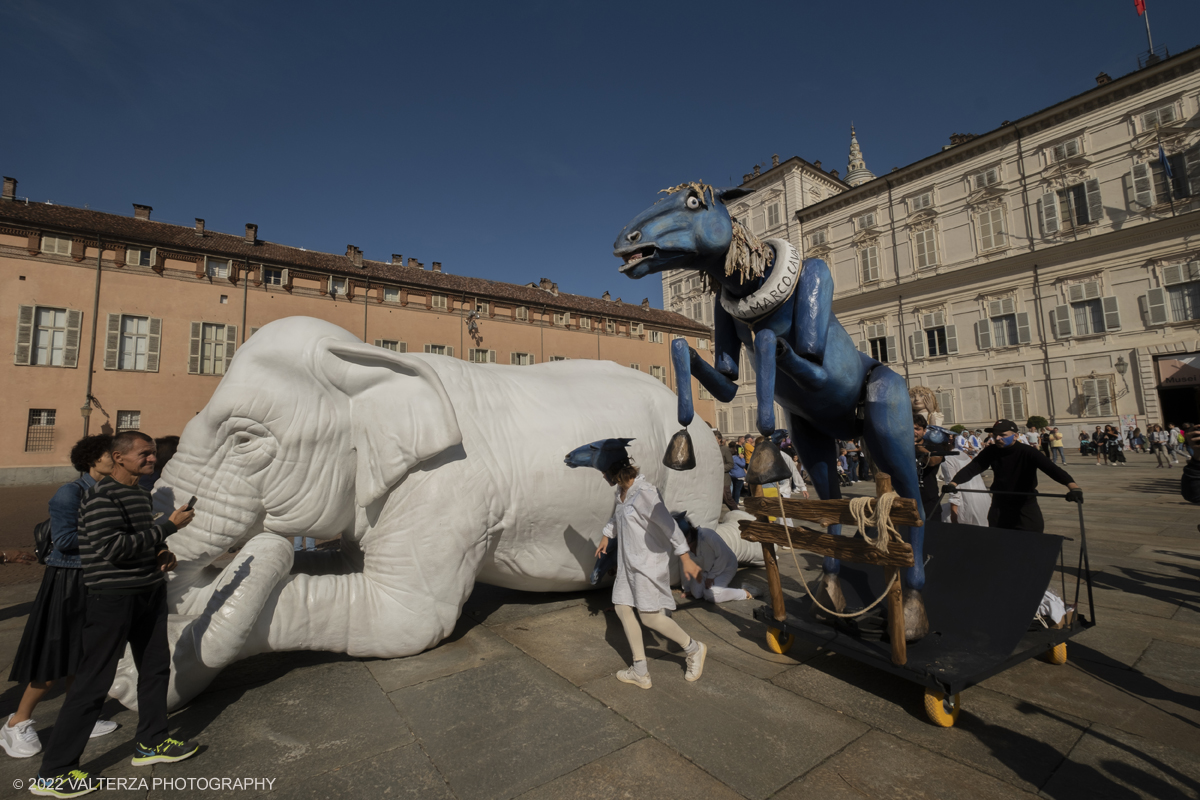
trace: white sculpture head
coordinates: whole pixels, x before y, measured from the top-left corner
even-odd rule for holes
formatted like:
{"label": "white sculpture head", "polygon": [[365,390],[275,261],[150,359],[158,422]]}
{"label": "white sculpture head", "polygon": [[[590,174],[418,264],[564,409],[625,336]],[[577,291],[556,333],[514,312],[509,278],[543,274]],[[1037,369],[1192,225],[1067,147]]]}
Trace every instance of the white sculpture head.
{"label": "white sculpture head", "polygon": [[384,496],[417,464],[462,442],[456,415],[438,376],[424,359],[364,344],[340,327],[314,318],[293,317],[274,322],[257,331],[237,353],[207,407],[186,425],[179,448],[154,491],[158,508],[177,507],[195,494],[197,515],[186,548],[200,547],[200,552],[179,552],[180,560],[207,562],[234,544],[263,530],[287,536],[302,535],[328,539],[352,528],[356,506],[367,507]]}

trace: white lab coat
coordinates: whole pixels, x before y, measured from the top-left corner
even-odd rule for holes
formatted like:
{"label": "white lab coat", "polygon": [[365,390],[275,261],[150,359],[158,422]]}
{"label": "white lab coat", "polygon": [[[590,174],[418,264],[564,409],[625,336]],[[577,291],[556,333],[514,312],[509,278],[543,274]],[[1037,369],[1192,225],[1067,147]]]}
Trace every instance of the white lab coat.
{"label": "white lab coat", "polygon": [[[987,519],[991,503],[991,495],[972,492],[953,492],[946,497],[948,501],[942,504],[942,520],[948,523],[951,519],[950,505],[958,506],[958,523],[985,526],[989,525]],[[972,460],[965,454],[946,456],[939,468],[939,476],[944,484],[948,482]],[[981,476],[977,476],[962,484],[961,488],[983,490],[987,488]]]}
{"label": "white lab coat", "polygon": [[[694,559],[703,571],[698,581],[691,581],[685,578],[683,588],[697,599],[703,598],[715,603],[746,599],[746,592],[741,589],[732,589],[728,587],[736,576],[738,564],[735,554],[725,541],[713,530],[706,528],[698,528],[698,539]],[[714,584],[706,589],[704,585],[707,580],[712,580]]]}
{"label": "white lab coat", "polygon": [[640,474],[629,489],[624,500],[620,500],[620,487],[616,489],[617,503],[613,516],[604,529],[604,536],[617,539],[618,547],[618,567],[612,595],[613,604],[632,606],[643,612],[653,612],[663,609],[674,609],[676,605],[670,587],[670,561],[673,556],[681,555],[689,550],[685,537],[665,506],[656,488]]}

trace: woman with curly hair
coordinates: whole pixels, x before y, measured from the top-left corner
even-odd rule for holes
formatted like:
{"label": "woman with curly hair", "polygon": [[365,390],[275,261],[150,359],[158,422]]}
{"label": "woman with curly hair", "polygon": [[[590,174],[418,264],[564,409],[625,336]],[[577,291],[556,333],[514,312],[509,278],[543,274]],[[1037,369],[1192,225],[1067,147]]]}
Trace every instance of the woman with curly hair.
{"label": "woman with curly hair", "polygon": [[[44,576],[24,630],[8,680],[27,685],[17,709],[0,728],[0,746],[13,758],[26,758],[38,754],[42,748],[32,717],[35,707],[58,681],[65,678],[68,686],[82,660],[86,592],[77,539],[78,512],[85,493],[114,468],[109,449],[113,438],[106,434],[83,437],[71,450],[70,459],[75,469],[82,473],[79,479],[60,487],[49,503],[53,549],[46,559]],[[91,734],[92,738],[113,732],[119,726],[112,721],[98,720]]]}

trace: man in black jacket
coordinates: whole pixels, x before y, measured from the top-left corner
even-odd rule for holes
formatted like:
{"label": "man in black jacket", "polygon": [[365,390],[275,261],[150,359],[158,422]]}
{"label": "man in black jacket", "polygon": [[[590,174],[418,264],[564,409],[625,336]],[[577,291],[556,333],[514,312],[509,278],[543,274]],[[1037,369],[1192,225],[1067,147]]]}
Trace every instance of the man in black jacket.
{"label": "man in black jacket", "polygon": [[129,643],[138,669],[139,720],[133,766],[179,761],[196,753],[198,745],[169,738],[167,726],[167,695],[170,672],[170,658],[166,632],[167,612],[165,573],[175,567],[175,558],[165,545],[165,538],[190,523],[195,513],[185,505],[171,514],[169,518],[156,523],[149,494],[138,486],[138,477],[155,471],[155,443],[149,436],[133,430],[115,435],[110,448],[114,471],[90,489],[81,506],[78,541],[87,591],[83,658],[58,717],[32,792],[41,796],[76,797],[98,789],[97,780],[79,769],[79,761],[114,677],[119,660]]}
{"label": "man in black jacket", "polygon": [[[995,442],[982,450],[978,456],[956,474],[951,481],[943,486],[943,494],[957,491],[957,485],[979,475],[990,466],[993,470],[992,492],[996,492],[988,516],[988,526],[1016,530],[1044,532],[1044,521],[1035,495],[1038,469],[1068,488],[1067,502],[1083,502],[1082,491],[1067,472],[1056,465],[1036,448],[1018,441],[1018,426],[1010,420],[1002,419],[986,430],[995,437]],[[1029,493],[1024,496],[1001,494],[1004,492]]]}

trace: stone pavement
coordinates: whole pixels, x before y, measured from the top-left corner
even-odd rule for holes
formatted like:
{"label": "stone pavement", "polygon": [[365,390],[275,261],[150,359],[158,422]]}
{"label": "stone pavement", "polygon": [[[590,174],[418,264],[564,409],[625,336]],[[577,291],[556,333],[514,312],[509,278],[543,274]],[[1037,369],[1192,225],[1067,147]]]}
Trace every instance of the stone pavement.
{"label": "stone pavement", "polygon": [[[276,654],[248,659],[224,671],[208,691],[172,717],[179,735],[203,742],[202,754],[187,762],[137,770],[129,764],[136,716],[110,701],[105,711],[123,725],[115,734],[90,742],[83,767],[114,778],[272,778],[273,797],[588,798],[1010,798],[1036,795],[1051,798],[1200,797],[1200,512],[1177,497],[1179,470],[1155,469],[1149,456],[1134,456],[1128,467],[1098,467],[1076,460],[1067,467],[1085,489],[1089,547],[1096,588],[1098,626],[1070,641],[1066,666],[1030,660],[962,693],[962,714],[954,729],[938,729],[925,720],[919,686],[799,642],[786,657],[765,650],[762,625],[751,617],[756,602],[681,605],[675,619],[711,647],[704,677],[692,685],[683,680],[683,659],[674,647],[647,636],[654,688],[648,691],[617,682],[612,674],[628,662],[628,648],[605,591],[541,596],[478,585],[452,638],[411,659],[376,660],[321,653]],[[10,663],[36,588],[30,581],[0,586],[0,663]],[[1073,537],[1065,555],[1071,586],[1079,536],[1075,506],[1047,498],[1042,503],[1050,531]],[[40,759],[19,761],[0,755],[0,788],[33,776]],[[131,792],[123,796],[210,797],[223,794],[179,782],[176,789]],[[49,736],[62,696],[44,702],[37,715],[43,738]],[[20,687],[8,683],[0,697],[0,713],[14,710]],[[793,595],[800,590],[790,558],[784,558],[785,585]]]}

